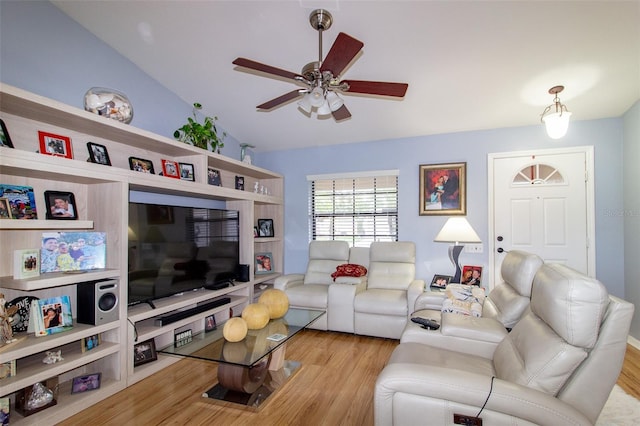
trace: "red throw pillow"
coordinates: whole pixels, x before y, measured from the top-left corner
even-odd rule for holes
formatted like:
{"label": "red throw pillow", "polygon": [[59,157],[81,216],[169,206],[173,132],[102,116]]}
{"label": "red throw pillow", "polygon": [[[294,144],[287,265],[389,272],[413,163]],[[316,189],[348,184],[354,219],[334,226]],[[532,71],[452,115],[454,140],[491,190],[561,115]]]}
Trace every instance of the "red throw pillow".
{"label": "red throw pillow", "polygon": [[334,281],[338,277],[344,276],[355,277],[359,277],[363,276],[367,274],[367,268],[361,265],[355,264],[344,264],[337,266],[336,271],[330,275]]}

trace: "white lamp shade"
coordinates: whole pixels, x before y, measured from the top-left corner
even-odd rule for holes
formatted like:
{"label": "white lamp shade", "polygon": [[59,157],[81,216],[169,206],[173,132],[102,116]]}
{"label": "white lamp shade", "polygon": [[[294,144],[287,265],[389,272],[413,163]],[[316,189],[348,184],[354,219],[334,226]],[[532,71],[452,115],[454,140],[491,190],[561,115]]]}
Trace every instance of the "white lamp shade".
{"label": "white lamp shade", "polygon": [[326,100],[321,106],[317,108],[317,115],[319,116],[330,115],[332,111],[329,106],[329,104]]}
{"label": "white lamp shade", "polygon": [[311,105],[312,106],[317,108],[321,106],[325,101],[324,95],[322,89],[318,87],[315,87],[310,94],[309,101]]}
{"label": "white lamp shade", "polygon": [[327,102],[329,107],[332,112],[337,110],[343,106],[344,102],[338,95],[338,94],[332,91],[329,91],[326,96]]}
{"label": "white lamp shade", "polygon": [[304,95],[304,96],[297,104],[303,111],[307,113],[311,113],[312,106],[310,100],[311,95],[308,93]]}
{"label": "white lamp shade", "polygon": [[451,217],[447,221],[435,238],[434,242],[445,242],[458,244],[459,243],[481,243],[479,236],[464,217]]}
{"label": "white lamp shade", "polygon": [[545,115],[542,120],[545,124],[546,130],[549,137],[553,139],[557,139],[561,138],[566,135],[568,128],[571,112],[565,111],[563,112],[558,112]]}

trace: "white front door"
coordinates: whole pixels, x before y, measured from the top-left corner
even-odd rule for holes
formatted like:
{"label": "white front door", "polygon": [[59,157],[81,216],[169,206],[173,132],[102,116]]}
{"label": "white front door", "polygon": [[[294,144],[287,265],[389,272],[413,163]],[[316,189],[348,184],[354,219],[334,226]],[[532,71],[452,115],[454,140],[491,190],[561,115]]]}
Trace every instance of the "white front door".
{"label": "white front door", "polygon": [[593,147],[588,147],[496,154],[489,154],[489,177],[490,217],[489,241],[491,275],[495,284],[501,281],[500,268],[503,258],[509,250],[523,250],[537,254],[547,262],[562,263],[591,276],[595,276],[594,220],[592,171],[593,167]]}

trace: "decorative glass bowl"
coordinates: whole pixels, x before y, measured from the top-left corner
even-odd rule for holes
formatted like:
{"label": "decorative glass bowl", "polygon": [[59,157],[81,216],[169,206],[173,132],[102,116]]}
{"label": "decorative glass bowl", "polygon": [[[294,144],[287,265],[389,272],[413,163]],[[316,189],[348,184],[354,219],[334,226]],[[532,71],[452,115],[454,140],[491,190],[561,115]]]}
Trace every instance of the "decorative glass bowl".
{"label": "decorative glass bowl", "polygon": [[96,114],[120,121],[129,125],[133,117],[133,109],[129,100],[125,94],[112,89],[97,87],[93,87],[86,92],[84,98],[84,106],[85,110]]}

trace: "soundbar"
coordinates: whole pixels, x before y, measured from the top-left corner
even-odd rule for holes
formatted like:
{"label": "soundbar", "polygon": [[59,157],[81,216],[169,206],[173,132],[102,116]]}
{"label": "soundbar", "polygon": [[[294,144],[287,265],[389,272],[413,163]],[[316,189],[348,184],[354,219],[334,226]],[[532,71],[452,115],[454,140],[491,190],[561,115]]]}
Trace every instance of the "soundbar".
{"label": "soundbar", "polygon": [[155,326],[164,326],[178,321],[211,309],[220,306],[230,303],[231,299],[228,297],[224,297],[216,299],[197,305],[196,307],[181,311],[178,311],[161,316],[155,319]]}

